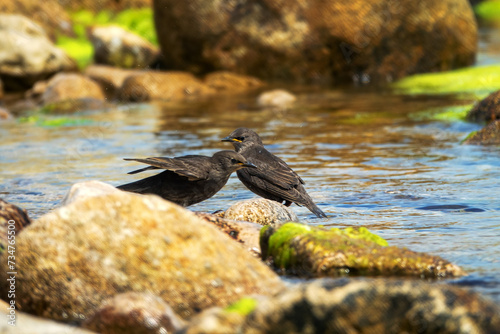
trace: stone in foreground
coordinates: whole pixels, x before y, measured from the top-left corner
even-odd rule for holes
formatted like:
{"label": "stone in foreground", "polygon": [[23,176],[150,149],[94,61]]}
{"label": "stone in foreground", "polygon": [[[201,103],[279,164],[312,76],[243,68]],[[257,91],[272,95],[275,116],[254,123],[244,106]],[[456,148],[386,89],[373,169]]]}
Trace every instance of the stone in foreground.
{"label": "stone in foreground", "polygon": [[464,144],[483,145],[500,145],[500,120],[496,120],[491,122],[485,127],[469,136],[464,142]]}
{"label": "stone in foreground", "polygon": [[98,309],[94,315],[83,324],[83,327],[93,330],[99,333],[141,334],[158,333],[172,333],[179,329],[185,325],[184,321],[177,316],[172,310],[168,304],[160,298],[148,293],[140,293],[130,292],[117,295],[103,302],[103,305]]}
{"label": "stone in foreground", "polygon": [[314,227],[293,223],[288,223],[278,228],[264,227],[261,231],[261,248],[263,260],[272,260],[274,266],[290,274],[302,276],[323,277],[327,276],[331,277],[347,275],[360,275],[407,276],[437,278],[445,278],[461,276],[466,274],[461,268],[437,256],[411,251],[405,248],[400,248],[393,246],[388,246],[385,240],[362,227],[357,229],[347,228],[342,230],[335,228],[329,229]]}
{"label": "stone in foreground", "polygon": [[[102,302],[118,293],[148,291],[162,298],[183,318],[187,318],[204,309],[213,306],[225,306],[248,294],[274,294],[283,288],[283,284],[277,275],[226,235],[181,207],[152,195],[139,195],[120,192],[80,200],[57,209],[34,222],[20,234],[16,241],[17,266],[21,269],[16,278],[16,306],[29,313],[60,321],[79,324],[93,315]],[[0,272],[0,289],[4,295],[7,289],[7,270]],[[7,260],[4,254],[0,259],[5,264]]]}

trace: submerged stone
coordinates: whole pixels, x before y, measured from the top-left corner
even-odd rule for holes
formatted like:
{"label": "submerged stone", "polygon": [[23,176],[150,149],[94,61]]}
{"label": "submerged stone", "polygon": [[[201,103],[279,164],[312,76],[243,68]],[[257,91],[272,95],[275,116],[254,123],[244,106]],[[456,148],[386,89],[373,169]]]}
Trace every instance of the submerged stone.
{"label": "submerged stone", "polygon": [[464,271],[459,267],[437,256],[414,252],[407,249],[393,246],[388,246],[385,240],[363,228],[350,228],[341,230],[336,228],[329,229],[309,226],[293,223],[288,223],[278,228],[264,227],[261,232],[261,249],[263,259],[272,260],[273,265],[289,274],[318,277],[328,276],[359,275],[407,276],[426,277],[436,278],[441,277],[452,277],[465,275]]}

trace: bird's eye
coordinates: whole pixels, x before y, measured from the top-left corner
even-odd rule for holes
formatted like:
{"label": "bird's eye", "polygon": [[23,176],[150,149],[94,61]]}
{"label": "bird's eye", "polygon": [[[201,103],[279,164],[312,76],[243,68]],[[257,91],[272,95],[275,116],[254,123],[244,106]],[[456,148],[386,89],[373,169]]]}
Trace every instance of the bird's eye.
{"label": "bird's eye", "polygon": [[244,137],[237,137],[236,139],[240,141],[242,141],[246,138]]}
{"label": "bird's eye", "polygon": [[232,158],[231,161],[232,164],[237,164],[238,162],[236,159]]}

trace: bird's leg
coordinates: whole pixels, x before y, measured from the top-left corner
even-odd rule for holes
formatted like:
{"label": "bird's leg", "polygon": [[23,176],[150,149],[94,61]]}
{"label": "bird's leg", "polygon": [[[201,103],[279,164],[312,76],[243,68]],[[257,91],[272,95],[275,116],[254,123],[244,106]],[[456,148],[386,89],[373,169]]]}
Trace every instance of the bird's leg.
{"label": "bird's leg", "polygon": [[287,207],[288,207],[293,203],[287,200],[285,200],[285,203],[283,205]]}

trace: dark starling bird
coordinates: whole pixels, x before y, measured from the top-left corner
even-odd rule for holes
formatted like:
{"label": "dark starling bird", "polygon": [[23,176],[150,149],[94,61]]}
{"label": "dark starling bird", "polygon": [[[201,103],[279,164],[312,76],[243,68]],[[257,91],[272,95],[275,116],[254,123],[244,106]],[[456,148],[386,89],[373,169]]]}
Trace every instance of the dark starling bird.
{"label": "dark starling bird", "polygon": [[325,213],[315,205],[303,186],[304,182],[285,162],[265,149],[261,140],[257,133],[247,128],[238,128],[221,141],[231,142],[235,148],[234,149],[258,167],[255,169],[246,169],[237,171],[237,176],[246,187],[259,196],[282,203],[287,206],[290,206],[292,202],[300,206],[304,205],[318,217],[326,217]]}
{"label": "dark starling bird", "polygon": [[206,200],[214,195],[226,184],[231,173],[245,167],[256,168],[253,164],[249,163],[243,156],[233,151],[226,150],[215,153],[212,157],[197,155],[190,155],[172,158],[160,157],[155,157],[143,159],[123,159],[129,161],[136,161],[150,165],[150,166],[127,173],[134,174],[153,169],[167,169],[161,173],[138,181],[116,187],[119,189],[131,192],[143,194],[154,194],[185,207]]}

